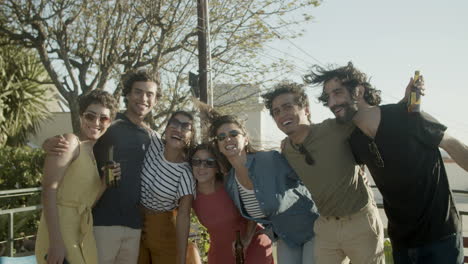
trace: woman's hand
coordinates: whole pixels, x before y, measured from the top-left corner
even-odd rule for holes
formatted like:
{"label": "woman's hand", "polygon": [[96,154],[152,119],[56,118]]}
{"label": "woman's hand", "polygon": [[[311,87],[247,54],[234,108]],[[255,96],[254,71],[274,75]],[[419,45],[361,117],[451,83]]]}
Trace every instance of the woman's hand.
{"label": "woman's hand", "polygon": [[65,246],[63,241],[56,241],[58,242],[51,241],[50,244],[52,245],[48,250],[47,254],[45,257],[47,264],[62,264],[64,261],[66,255],[66,251]]}

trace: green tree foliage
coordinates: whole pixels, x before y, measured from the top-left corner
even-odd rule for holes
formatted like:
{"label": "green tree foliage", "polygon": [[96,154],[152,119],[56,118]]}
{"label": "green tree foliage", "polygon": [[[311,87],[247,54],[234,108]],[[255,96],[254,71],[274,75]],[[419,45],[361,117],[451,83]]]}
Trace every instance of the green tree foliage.
{"label": "green tree foliage", "polygon": [[39,122],[49,117],[49,113],[46,106],[48,99],[47,95],[48,87],[42,83],[47,81],[47,73],[34,51],[19,46],[4,44],[0,46],[0,146],[7,144],[12,146],[16,146],[24,144],[30,134],[34,134],[39,127]]}
{"label": "green tree foliage", "polygon": [[[72,114],[72,122],[75,132],[79,130],[77,98],[80,93],[95,89],[102,89],[110,79],[114,84],[119,83],[120,75],[127,70],[140,67],[146,67],[153,70],[159,76],[164,95],[159,108],[155,112],[155,118],[159,118],[157,124],[164,124],[169,113],[188,104],[189,91],[186,84],[188,70],[197,71],[197,1],[189,0],[156,1],[152,0],[129,1],[125,0],[63,0],[59,1],[37,0],[1,0],[0,5],[0,33],[21,45],[35,49],[55,86],[68,103]],[[210,27],[212,58],[212,75],[215,83],[243,83],[255,86],[263,82],[266,75],[283,67],[284,63],[261,64],[263,45],[274,38],[293,37],[301,33],[288,30],[278,33],[284,27],[310,20],[310,9],[319,4],[320,0],[210,0]],[[114,92],[118,96],[122,90],[120,85]]]}
{"label": "green tree foliage", "polygon": [[[28,147],[14,147],[5,146],[0,149],[0,190],[8,190],[24,188],[36,187],[40,186],[40,181],[42,177],[42,167],[44,159],[44,154],[42,150],[38,149],[32,149]],[[36,235],[40,215],[40,211],[32,211],[30,212],[19,213],[14,215],[14,238],[33,235]],[[36,192],[32,194],[10,197],[2,197],[0,200],[0,210],[17,208],[36,205],[40,204],[40,192]],[[8,227],[8,215],[2,215],[0,218],[0,241],[5,241],[7,237]]]}

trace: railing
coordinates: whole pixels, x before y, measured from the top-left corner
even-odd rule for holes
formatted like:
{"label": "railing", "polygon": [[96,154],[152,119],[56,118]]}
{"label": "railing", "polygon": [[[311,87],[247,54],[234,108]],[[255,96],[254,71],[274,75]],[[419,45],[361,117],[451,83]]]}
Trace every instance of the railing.
{"label": "railing", "polygon": [[[42,209],[42,205],[33,205],[35,206],[30,206],[10,209],[0,210],[0,216],[4,215],[8,215],[9,217],[8,237],[6,241],[0,241],[0,244],[4,243],[8,243],[8,248],[9,256],[12,257],[14,252],[14,241],[22,238],[14,238],[14,214],[17,213]],[[36,193],[41,191],[42,189],[40,186],[35,188],[30,188],[0,191],[0,199],[3,198],[23,196],[28,195],[32,195]],[[455,194],[459,194],[468,195],[468,191],[460,190],[451,190]],[[460,211],[461,216],[468,216],[468,211]],[[383,204],[379,203],[377,208],[383,208]],[[374,189],[376,189],[376,186],[370,186]]]}
{"label": "railing", "polygon": [[[14,241],[21,238],[15,239],[14,236],[14,214],[17,213],[31,211],[41,209],[43,205],[33,205],[35,206],[30,206],[10,209],[0,210],[0,217],[3,215],[8,215],[9,220],[8,223],[8,237],[6,241],[0,241],[0,244],[7,243],[8,252],[8,256],[12,257],[14,252]],[[16,197],[20,196],[31,195],[41,191],[42,187],[32,188],[18,189],[12,190],[0,191],[0,198]]]}

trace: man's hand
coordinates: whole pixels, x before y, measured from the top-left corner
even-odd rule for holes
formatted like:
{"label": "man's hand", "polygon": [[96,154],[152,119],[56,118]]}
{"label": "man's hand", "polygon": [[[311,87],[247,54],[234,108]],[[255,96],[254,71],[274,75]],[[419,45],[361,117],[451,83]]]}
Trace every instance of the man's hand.
{"label": "man's hand", "polygon": [[[101,178],[101,183],[104,190],[108,187],[115,187],[119,185],[121,177],[121,172],[120,163],[114,162],[112,164],[106,165],[101,167],[101,169],[104,173],[104,177]],[[112,170],[113,176],[113,185],[109,186],[107,184],[107,180],[106,178],[108,177],[106,169],[109,168]]]}
{"label": "man's hand", "polygon": [[66,152],[70,146],[69,147],[69,143],[62,135],[59,135],[46,139],[42,145],[42,147],[46,152],[49,155],[59,156]]}
{"label": "man's hand", "polygon": [[422,74],[415,83],[413,77],[411,77],[409,82],[405,90],[405,97],[399,102],[402,103],[406,103],[410,97],[410,94],[414,86],[418,90],[423,97],[425,94],[424,80]]}

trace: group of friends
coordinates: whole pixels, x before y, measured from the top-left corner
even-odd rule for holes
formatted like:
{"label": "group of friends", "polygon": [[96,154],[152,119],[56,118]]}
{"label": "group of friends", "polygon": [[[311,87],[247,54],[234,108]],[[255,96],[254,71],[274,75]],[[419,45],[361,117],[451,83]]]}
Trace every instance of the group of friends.
{"label": "group of friends", "polygon": [[[367,167],[383,197],[384,209],[388,219],[388,233],[392,246],[394,263],[463,263],[463,254],[461,220],[454,203],[439,147],[445,150],[459,166],[468,172],[468,146],[446,133],[446,127],[424,112],[408,113],[406,99],[394,104],[380,105],[380,92],[371,85],[367,76],[350,63],[344,66],[327,68],[316,66],[304,77],[305,83],[281,82],[261,96],[277,126],[286,136],[281,145],[281,152],[255,149],[241,119],[232,115],[209,114],[208,137],[200,144],[196,144],[196,128],[193,113],[178,110],[169,117],[162,135],[158,135],[146,122],[146,118],[158,101],[161,91],[152,75],[144,71],[133,71],[125,76],[123,94],[126,110],[117,114],[117,102],[109,93],[98,90],[82,95],[79,102],[81,126],[79,135],[67,134],[46,140],[43,146],[47,153],[44,167],[43,190],[43,211],[37,237],[36,254],[38,263],[59,264],[66,262],[74,264],[140,263],[145,264],[187,263],[186,256],[192,207],[202,225],[206,227],[210,236],[208,264],[235,264],[233,249],[236,232],[240,230],[246,264],[270,264],[274,262],[271,245],[276,242],[278,264],[384,263],[384,230],[371,189],[362,171],[363,164]],[[319,123],[311,123],[309,101],[304,89],[309,84],[323,86],[323,91],[319,99],[336,117]],[[113,173],[121,178],[118,186],[107,186],[102,171],[108,161],[109,148],[113,153]],[[413,88],[424,89],[421,77],[417,82],[410,80],[406,92]]]}

